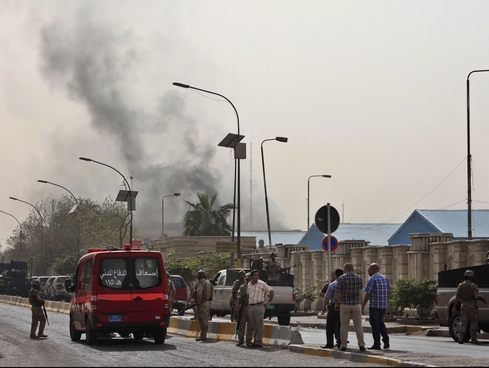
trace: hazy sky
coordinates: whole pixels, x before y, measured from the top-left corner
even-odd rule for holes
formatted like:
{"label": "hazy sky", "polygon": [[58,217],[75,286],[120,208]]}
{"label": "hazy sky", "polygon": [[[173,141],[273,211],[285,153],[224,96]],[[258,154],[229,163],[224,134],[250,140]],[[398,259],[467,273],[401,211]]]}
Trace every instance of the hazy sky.
{"label": "hazy sky", "polygon": [[[8,198],[12,196],[40,206],[47,198],[58,198],[69,193],[54,186],[37,183],[40,178],[66,187],[77,196],[100,201],[124,188],[121,176],[104,166],[78,160],[82,155],[115,167],[130,181],[133,190],[139,191],[134,219],[144,238],[161,234],[161,197],[178,191],[183,195],[177,198],[165,198],[165,223],[180,222],[187,208],[183,201],[197,202],[196,193],[218,194],[219,205],[232,202],[234,165],[232,150],[216,146],[227,133],[237,133],[237,118],[231,104],[215,96],[173,86],[172,82],[181,82],[226,96],[238,110],[241,134],[245,135],[247,158],[241,161],[241,206],[242,230],[267,230],[260,146],[263,140],[281,136],[289,137],[288,144],[269,140],[263,144],[272,229],[307,229],[308,177],[328,173],[332,179],[310,178],[310,223],[317,209],[329,202],[339,211],[342,221],[367,223],[402,222],[416,209],[467,209],[467,122],[466,79],[471,70],[489,69],[489,1],[328,1],[184,1],[37,1],[1,0],[0,5],[0,94],[2,195],[0,209],[23,221],[33,208]],[[470,76],[471,114],[471,152],[473,156],[473,208],[487,208],[489,199],[489,103],[489,73],[477,73]],[[0,213],[0,245],[10,236],[18,225],[12,217]]]}

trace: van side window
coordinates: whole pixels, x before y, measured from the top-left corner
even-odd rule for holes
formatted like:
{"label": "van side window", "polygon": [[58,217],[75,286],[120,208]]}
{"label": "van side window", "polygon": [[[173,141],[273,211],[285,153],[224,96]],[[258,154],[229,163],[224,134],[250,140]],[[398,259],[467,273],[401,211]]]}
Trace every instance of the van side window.
{"label": "van side window", "polygon": [[136,258],[135,262],[136,278],[139,283],[139,286],[144,289],[145,288],[153,287],[161,284],[161,275],[162,273],[160,269],[159,264],[158,258],[154,257],[147,257],[143,258]]}
{"label": "van side window", "polygon": [[91,278],[92,276],[92,272],[93,260],[91,259],[86,262],[86,266],[84,275],[84,279],[85,289],[89,289],[92,282]]}
{"label": "van side window", "polygon": [[129,279],[128,271],[126,267],[126,263],[125,259],[121,258],[103,258],[101,261],[100,268],[99,283],[106,287],[117,289],[121,289],[123,281],[128,277]]}

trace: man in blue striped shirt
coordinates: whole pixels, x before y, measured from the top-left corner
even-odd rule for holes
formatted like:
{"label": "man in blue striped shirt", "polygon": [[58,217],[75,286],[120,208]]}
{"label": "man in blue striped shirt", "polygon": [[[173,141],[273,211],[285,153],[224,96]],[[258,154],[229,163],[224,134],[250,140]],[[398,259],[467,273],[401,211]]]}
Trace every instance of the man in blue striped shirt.
{"label": "man in blue striped shirt", "polygon": [[369,321],[371,326],[374,344],[368,349],[381,350],[380,337],[381,335],[384,345],[384,349],[388,349],[390,347],[389,338],[385,324],[384,319],[388,305],[389,297],[391,293],[391,288],[388,279],[379,273],[379,265],[376,263],[372,263],[367,270],[370,277],[364,289],[365,293],[366,293],[362,305],[362,313],[368,301],[369,303]]}

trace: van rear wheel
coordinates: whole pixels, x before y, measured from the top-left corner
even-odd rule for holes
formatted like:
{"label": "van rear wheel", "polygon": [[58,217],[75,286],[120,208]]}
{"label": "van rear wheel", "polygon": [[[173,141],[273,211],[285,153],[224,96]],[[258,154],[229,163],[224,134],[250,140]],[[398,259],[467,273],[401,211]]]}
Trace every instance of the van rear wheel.
{"label": "van rear wheel", "polygon": [[70,321],[70,336],[72,341],[79,341],[81,338],[81,332],[80,332],[75,329],[74,323],[71,319]]}
{"label": "van rear wheel", "polygon": [[97,334],[95,330],[91,328],[88,322],[88,320],[86,320],[86,340],[88,345],[95,345],[97,336]]}
{"label": "van rear wheel", "polygon": [[154,334],[154,338],[155,344],[164,344],[166,336],[166,328],[163,328],[156,330]]}

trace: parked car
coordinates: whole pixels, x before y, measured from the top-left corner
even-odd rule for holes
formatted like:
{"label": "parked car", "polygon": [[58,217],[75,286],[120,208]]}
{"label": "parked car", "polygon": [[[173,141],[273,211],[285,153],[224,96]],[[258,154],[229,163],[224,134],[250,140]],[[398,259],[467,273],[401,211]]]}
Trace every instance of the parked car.
{"label": "parked car", "polygon": [[70,301],[70,294],[65,288],[65,281],[71,278],[69,277],[71,276],[64,275],[62,276],[57,276],[52,283],[50,295],[51,299],[57,301]]}
{"label": "parked car", "polygon": [[44,286],[46,282],[49,278],[49,276],[39,276],[39,280],[41,283],[41,291]]}
{"label": "parked car", "polygon": [[188,301],[189,289],[182,276],[178,275],[170,275],[170,280],[174,283],[176,291],[175,296],[175,300],[174,300],[172,308],[178,310],[178,315],[184,315],[186,309],[188,305]]}
{"label": "parked car", "polygon": [[42,294],[43,298],[47,300],[51,300],[51,289],[52,283],[56,277],[57,276],[50,276],[46,281],[43,287],[42,288]]}

